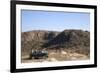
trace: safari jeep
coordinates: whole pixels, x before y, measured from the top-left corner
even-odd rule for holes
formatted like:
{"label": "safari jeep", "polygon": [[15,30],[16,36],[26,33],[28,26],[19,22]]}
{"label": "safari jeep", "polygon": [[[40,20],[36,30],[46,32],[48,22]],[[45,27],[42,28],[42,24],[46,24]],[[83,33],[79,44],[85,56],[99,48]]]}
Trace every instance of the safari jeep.
{"label": "safari jeep", "polygon": [[30,55],[30,59],[34,58],[35,59],[41,59],[48,58],[48,52],[45,50],[36,50],[32,51]]}

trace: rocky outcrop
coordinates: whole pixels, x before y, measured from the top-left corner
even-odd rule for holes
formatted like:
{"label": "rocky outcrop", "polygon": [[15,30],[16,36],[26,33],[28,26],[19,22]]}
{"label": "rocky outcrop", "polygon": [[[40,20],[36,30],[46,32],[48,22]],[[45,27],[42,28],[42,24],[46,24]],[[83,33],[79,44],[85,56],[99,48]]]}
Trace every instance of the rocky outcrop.
{"label": "rocky outcrop", "polygon": [[90,32],[86,31],[78,30],[65,30],[61,32],[51,31],[37,30],[33,30],[35,31],[23,32],[22,31],[21,40],[21,46],[22,54],[25,54],[30,52],[32,48],[33,49],[37,49],[39,48],[43,49],[44,48],[48,49],[55,48],[53,49],[58,48],[56,49],[62,48],[66,48],[64,49],[76,47],[77,48],[86,48],[84,49],[88,48],[89,50],[90,44]]}
{"label": "rocky outcrop", "polygon": [[33,30],[35,31],[22,32],[21,37],[21,46],[22,50],[21,48],[22,52],[22,53],[26,54],[24,53],[29,53],[31,49],[34,49],[41,48],[43,44],[44,44],[56,37],[56,36],[60,33],[55,31],[51,31],[37,30]]}
{"label": "rocky outcrop", "polygon": [[44,43],[45,47],[50,47],[51,45],[51,48],[54,44],[55,47],[61,47],[65,48],[72,47],[82,46],[85,47],[83,46],[88,47],[90,46],[90,33],[88,31],[76,30],[65,30],[62,32],[57,36],[50,41],[46,44],[45,45]]}

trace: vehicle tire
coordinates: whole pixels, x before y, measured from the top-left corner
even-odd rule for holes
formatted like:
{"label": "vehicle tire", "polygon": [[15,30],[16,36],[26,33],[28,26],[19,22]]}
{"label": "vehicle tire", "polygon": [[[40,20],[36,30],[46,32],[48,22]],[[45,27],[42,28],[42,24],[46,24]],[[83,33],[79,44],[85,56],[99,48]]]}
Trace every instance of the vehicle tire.
{"label": "vehicle tire", "polygon": [[29,59],[32,59],[32,55],[30,53]]}
{"label": "vehicle tire", "polygon": [[38,57],[34,57],[34,59],[40,59]]}

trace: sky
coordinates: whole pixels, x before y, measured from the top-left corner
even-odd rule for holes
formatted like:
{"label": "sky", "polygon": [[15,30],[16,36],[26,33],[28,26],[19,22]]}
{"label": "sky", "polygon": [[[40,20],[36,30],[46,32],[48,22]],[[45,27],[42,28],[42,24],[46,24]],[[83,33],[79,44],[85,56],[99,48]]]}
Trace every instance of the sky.
{"label": "sky", "polygon": [[34,10],[21,10],[21,18],[22,32],[24,32],[34,30],[41,30],[56,31],[62,31],[66,29],[79,29],[87,31],[91,30],[90,29],[90,15],[89,13],[71,12],[64,12],[58,11],[60,12],[56,11],[58,12],[52,11],[42,11],[36,10],[38,11]]}

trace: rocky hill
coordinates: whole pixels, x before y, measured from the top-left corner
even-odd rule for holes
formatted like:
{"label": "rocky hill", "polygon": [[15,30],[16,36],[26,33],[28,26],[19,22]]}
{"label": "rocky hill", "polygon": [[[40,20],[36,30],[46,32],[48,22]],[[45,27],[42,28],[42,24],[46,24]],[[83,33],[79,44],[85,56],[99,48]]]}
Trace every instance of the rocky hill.
{"label": "rocky hill", "polygon": [[42,45],[43,45],[54,38],[60,33],[56,31],[52,31],[38,30],[33,30],[35,31],[22,32],[21,35],[21,46],[22,50],[21,48],[22,52],[22,53],[26,53],[30,52],[31,49],[43,48]]}
{"label": "rocky hill", "polygon": [[89,49],[90,45],[90,32],[86,31],[78,30],[65,30],[61,32],[51,31],[36,30],[33,31],[23,32],[22,33],[22,37],[21,35],[22,39],[21,37],[22,48],[21,51],[22,49],[22,54],[25,53],[23,54],[30,52],[32,48],[33,49],[37,49],[39,48],[43,49],[44,48],[49,49],[53,49],[66,48],[64,49],[70,48],[74,48],[72,47],[76,48],[80,48],[85,49],[83,48],[87,49],[85,48]]}
{"label": "rocky hill", "polygon": [[53,47],[51,46],[56,47],[66,48],[73,47],[79,47],[77,46],[89,47],[90,45],[90,33],[86,31],[78,30],[65,30],[62,32],[50,41],[47,43],[43,45],[46,47]]}

